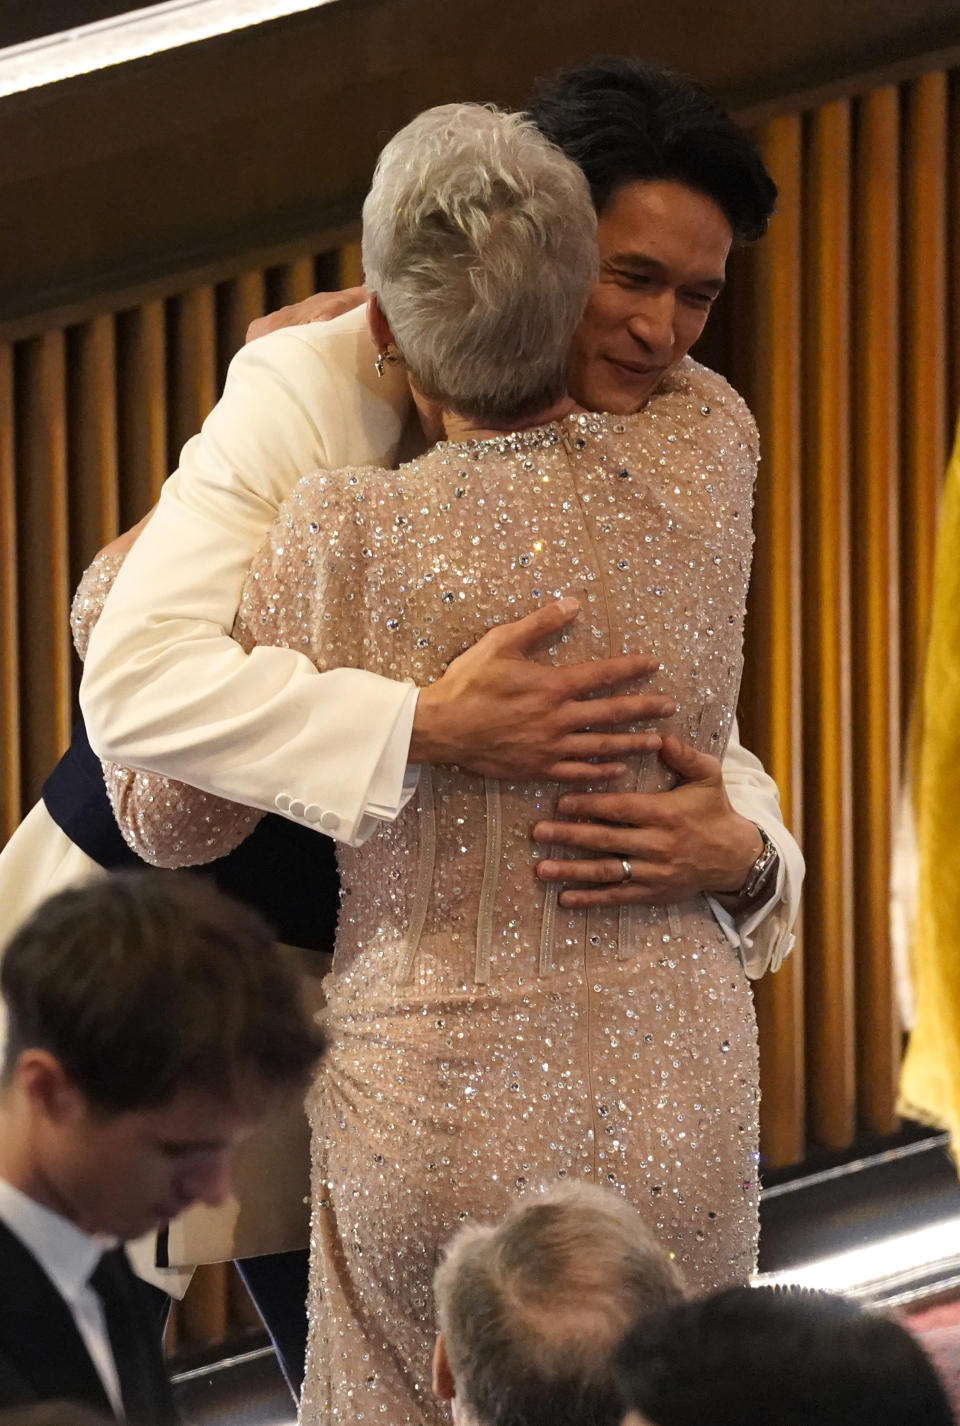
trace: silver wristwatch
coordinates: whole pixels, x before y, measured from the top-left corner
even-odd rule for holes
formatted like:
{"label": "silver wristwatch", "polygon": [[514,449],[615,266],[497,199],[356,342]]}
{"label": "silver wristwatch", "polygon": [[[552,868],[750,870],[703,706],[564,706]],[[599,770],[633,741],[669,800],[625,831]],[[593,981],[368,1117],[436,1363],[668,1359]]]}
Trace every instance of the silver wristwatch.
{"label": "silver wristwatch", "polygon": [[749,871],[745,881],[737,895],[740,901],[752,902],[759,901],[767,894],[771,880],[775,877],[779,861],[779,851],[761,827],[756,827],[764,845]]}

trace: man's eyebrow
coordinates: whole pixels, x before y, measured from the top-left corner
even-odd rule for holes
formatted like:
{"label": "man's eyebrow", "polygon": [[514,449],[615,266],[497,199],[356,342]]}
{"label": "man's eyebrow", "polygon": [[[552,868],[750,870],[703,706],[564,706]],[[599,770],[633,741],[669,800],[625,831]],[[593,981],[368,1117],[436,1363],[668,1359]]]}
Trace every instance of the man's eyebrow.
{"label": "man's eyebrow", "polygon": [[[611,265],[643,272],[658,277],[666,277],[670,274],[667,266],[656,258],[633,251],[608,254],[603,259],[604,265]],[[725,278],[714,275],[706,275],[701,278],[696,278],[683,285],[689,287],[708,287],[719,293],[725,286]]]}

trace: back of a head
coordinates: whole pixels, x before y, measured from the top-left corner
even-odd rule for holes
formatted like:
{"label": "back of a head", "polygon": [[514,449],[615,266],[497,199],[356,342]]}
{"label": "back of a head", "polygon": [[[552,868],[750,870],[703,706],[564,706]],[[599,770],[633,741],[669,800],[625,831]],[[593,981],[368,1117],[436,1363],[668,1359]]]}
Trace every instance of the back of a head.
{"label": "back of a head", "polygon": [[565,356],[597,271],[595,218],[584,176],[524,117],[473,104],[451,104],[425,111],[396,135],[382,151],[363,211],[363,262],[368,288],[376,294],[404,362],[421,392],[462,414],[498,425],[541,411],[565,394]]}
{"label": "back of a head", "polygon": [[0,1409],[0,1426],[114,1426],[115,1418],[95,1410],[82,1403],[65,1399],[56,1399],[37,1403]]}
{"label": "back of a head", "polygon": [[617,1349],[616,1367],[623,1407],[657,1426],[794,1426],[951,1426],[952,1413],[932,1365],[907,1331],[896,1322],[832,1294],[800,1290],[740,1287],[727,1289],[638,1322]]}
{"label": "back of a head", "polygon": [[2,957],[0,984],[10,1020],[2,1080],[9,1082],[21,1051],[39,1047],[55,1055],[78,1090],[108,1114],[163,1105],[182,1088],[199,1089],[228,1100],[251,1088],[269,1093],[305,1082],[322,1049],[322,1040],[303,1006],[295,976],[279,958],[268,929],[258,915],[225,896],[200,878],[181,873],[142,872],[112,876],[49,899],[16,933]]}
{"label": "back of a head", "polygon": [[456,1385],[457,1398],[476,1426],[618,1426],[620,1412],[611,1369],[611,1355],[627,1324],[643,1313],[659,1311],[683,1297],[682,1277],[636,1211],[616,1193],[585,1185],[567,1185],[521,1201],[498,1226],[466,1226],[452,1240],[434,1279],[438,1319]]}
{"label": "back of a head", "polygon": [[539,129],[583,169],[599,214],[620,186],[637,181],[672,181],[682,183],[711,198],[726,215],[737,241],[749,241],[764,235],[778,192],[752,139],[693,80],[660,67],[624,57],[602,58],[562,71],[539,83],[527,112]]}

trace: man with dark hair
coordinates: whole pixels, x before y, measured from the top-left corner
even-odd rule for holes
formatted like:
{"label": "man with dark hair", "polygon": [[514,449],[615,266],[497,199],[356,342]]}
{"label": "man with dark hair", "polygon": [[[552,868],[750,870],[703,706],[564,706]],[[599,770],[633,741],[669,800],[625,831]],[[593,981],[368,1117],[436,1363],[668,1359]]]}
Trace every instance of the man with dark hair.
{"label": "man with dark hair", "polygon": [[764,235],[778,192],[752,140],[691,79],[625,58],[610,58],[558,73],[537,87],[528,113],[541,130],[581,167],[589,182],[598,217],[601,272],[574,344],[570,387],[589,409],[629,413],[641,407],[701,335],[713,302],[723,287],[726,258],[732,242],[754,241]]}
{"label": "man with dark hair", "polygon": [[192,878],[142,873],[110,878],[45,902],[9,943],[0,970],[9,1028],[0,1085],[0,1407],[67,1398],[143,1426],[177,1419],[144,1289],[132,1273],[121,1244],[167,1222],[192,1202],[220,1204],[229,1190],[231,1150],[251,1133],[280,1096],[304,1085],[323,1045],[301,1003],[297,981],[279,959],[268,930],[257,916]]}
{"label": "man with dark hair", "polygon": [[833,1294],[800,1290],[729,1288],[702,1300],[680,1304],[636,1323],[617,1349],[615,1371],[624,1411],[623,1426],[814,1426],[951,1426],[953,1415],[932,1365],[907,1331],[895,1321]]}
{"label": "man with dark hair", "polygon": [[[467,650],[422,699],[415,688],[359,668],[319,673],[291,648],[246,657],[229,638],[246,569],[279,505],[297,479],[321,467],[396,463],[410,397],[401,373],[388,365],[379,380],[362,314],[351,312],[334,322],[290,326],[247,348],[234,359],[222,399],[192,442],[130,555],[91,642],[83,695],[95,748],[116,761],[142,765],[289,818],[288,836],[319,831],[356,844],[397,815],[413,792],[420,763],[453,763],[494,778],[595,776],[590,758],[610,762],[638,751],[628,735],[599,724],[622,700],[572,698],[559,670],[530,656],[539,640],[556,637],[570,619],[544,590],[544,608]],[[760,235],[775,192],[752,143],[694,86],[662,71],[612,59],[567,72],[540,92],[533,115],[584,168],[598,204],[601,271],[571,361],[571,392],[587,406],[624,412],[642,407],[699,337],[722,282],[733,238]],[[566,794],[534,834],[545,846],[571,848],[535,862],[539,879],[561,884],[562,907],[631,903],[667,907],[704,893],[750,977],[777,966],[790,949],[803,869],[800,851],[782,823],[775,786],[733,733],[722,763],[668,737],[662,746],[670,792]],[[79,819],[70,815],[70,766],[62,767],[44,790],[51,817],[95,862],[103,859],[103,797],[95,767],[82,781],[98,790]],[[278,897],[298,926],[312,928],[321,868],[329,875],[330,843],[315,837],[317,872]],[[9,881],[36,862],[32,827],[8,849]],[[283,850],[284,824],[275,819],[271,854],[280,868],[294,863]],[[603,660],[596,661],[596,691],[608,693]],[[587,141],[592,127],[622,159]],[[89,750],[77,743],[72,771]],[[134,843],[146,819],[127,828]],[[310,307],[291,320],[310,322]]]}
{"label": "man with dark hair", "polygon": [[754,241],[765,234],[778,192],[753,141],[693,79],[629,57],[613,55],[560,71],[536,84],[528,110],[529,118],[586,174],[597,213],[602,215],[622,187],[636,182],[668,181],[683,184],[711,198],[727,217],[735,242]]}
{"label": "man with dark hair", "polygon": [[450,1240],[433,1282],[439,1328],[434,1359],[434,1391],[451,1402],[454,1426],[618,1426],[621,1410],[611,1368],[612,1352],[627,1323],[647,1313],[660,1312],[685,1297],[682,1277],[637,1211],[615,1192],[584,1184],[571,1184],[524,1198],[498,1225],[466,1225]]}

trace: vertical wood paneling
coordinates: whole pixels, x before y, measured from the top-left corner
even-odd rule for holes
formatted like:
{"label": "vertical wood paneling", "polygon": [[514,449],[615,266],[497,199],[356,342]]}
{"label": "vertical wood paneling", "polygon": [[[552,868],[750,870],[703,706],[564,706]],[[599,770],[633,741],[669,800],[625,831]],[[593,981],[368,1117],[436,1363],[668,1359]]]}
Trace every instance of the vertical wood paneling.
{"label": "vertical wood paneling", "polygon": [[169,356],[168,371],[170,382],[168,413],[169,421],[168,470],[175,468],[183,444],[197,432],[217,399],[217,329],[214,290],[209,285],[189,291],[169,301],[169,326],[167,335]]}
{"label": "vertical wood paneling", "polygon": [[805,202],[807,261],[804,325],[805,443],[803,487],[804,673],[805,780],[804,803],[808,868],[805,924],[817,930],[806,942],[805,986],[807,1041],[809,1055],[808,1106],[811,1138],[830,1149],[850,1144],[855,1132],[853,894],[850,686],[851,667],[849,579],[850,395],[850,113],[847,101],[834,101],[812,115],[809,126]]}
{"label": "vertical wood paneling", "polygon": [[245,343],[247,329],[251,322],[263,315],[265,310],[265,286],[263,273],[258,269],[221,284],[217,294],[218,345],[217,376],[217,389],[221,390],[228,365],[233,356]]}
{"label": "vertical wood paneling", "polygon": [[[344,271],[343,264],[343,249],[336,249],[316,255],[314,261],[314,275],[315,287],[318,292],[331,291],[337,290],[344,285],[341,280]],[[359,252],[356,259],[359,263]]]}
{"label": "vertical wood paneling", "polygon": [[17,382],[15,418],[18,440],[17,496],[20,675],[22,722],[21,757],[22,798],[25,806],[35,802],[44,779],[68,741],[72,718],[71,649],[67,619],[69,597],[65,346],[63,332],[55,330],[23,344]]}
{"label": "vertical wood paneling", "polygon": [[[732,373],[756,411],[763,441],[741,725],[745,742],[759,753],[781,789],[785,820],[804,837],[809,869],[803,951],[757,988],[763,1089],[762,1144],[767,1164],[800,1161],[811,1147],[848,1148],[862,1131],[885,1134],[892,1128],[899,1031],[891,991],[886,908],[891,825],[897,796],[902,713],[917,686],[929,611],[937,501],[950,421],[960,403],[960,87],[935,73],[907,87],[776,119],[759,136],[780,190],[779,210],[766,240],[731,264],[731,326],[715,351],[731,355]],[[229,360],[264,307],[300,301],[316,289],[362,282],[359,243],[172,296],[0,351],[0,833],[8,834],[61,748],[69,726],[68,602],[72,580],[97,546],[149,509],[179,452],[215,401]],[[228,1268],[199,1273],[175,1326],[182,1349],[213,1343],[251,1313]]]}
{"label": "vertical wood paneling", "polygon": [[956,236],[960,231],[960,73],[955,72],[949,77],[947,183],[948,242],[948,273],[950,286],[949,329],[947,336],[950,379],[948,391],[948,417],[960,414],[960,265],[956,250]]}
{"label": "vertical wood paneling", "polygon": [[226,1304],[228,1316],[231,1323],[240,1328],[255,1330],[263,1325],[239,1272],[232,1265],[227,1268],[225,1276]]}
{"label": "vertical wood paneling", "polygon": [[231,1264],[218,1263],[204,1265],[197,1269],[177,1313],[177,1333],[178,1345],[181,1349],[206,1347],[223,1340],[227,1329],[227,1295],[226,1276]]}
{"label": "vertical wood paneling", "polygon": [[363,273],[360,242],[345,244],[340,250],[339,259],[339,288],[345,288],[362,285],[364,280]]}
{"label": "vertical wood paneling", "polygon": [[276,294],[281,305],[297,304],[315,293],[314,263],[312,256],[305,256],[283,265],[276,273]]}
{"label": "vertical wood paneling", "polygon": [[855,695],[852,706],[852,737],[856,749],[854,823],[857,854],[855,869],[857,1083],[860,1123],[875,1133],[891,1133],[896,1126],[895,1099],[900,1057],[900,1028],[894,1000],[889,922],[891,832],[899,798],[900,773],[899,666],[899,280],[899,96],[893,87],[868,95],[859,108],[854,183],[856,301],[854,305],[854,371],[852,496],[853,662]]}
{"label": "vertical wood paneling", "polygon": [[71,584],[75,583],[94,554],[120,532],[117,454],[116,351],[114,316],[105,314],[75,329],[68,342],[69,372],[69,423]]}
{"label": "vertical wood paneling", "polygon": [[946,352],[947,287],[946,274],[947,77],[942,73],[932,73],[910,85],[906,91],[903,160],[904,263],[903,267],[902,346],[904,354],[903,411],[903,502],[901,579],[903,592],[903,717],[909,716],[909,704],[921,677],[932,597],[933,564],[939,491],[947,457],[948,421],[946,406],[947,357]]}
{"label": "vertical wood paneling", "polygon": [[17,572],[18,528],[16,505],[16,455],[14,413],[14,366],[12,348],[0,345],[0,839],[5,841],[12,833],[21,818],[21,694],[19,683],[18,579]]}
{"label": "vertical wood paneling", "polygon": [[151,301],[118,317],[118,446],[121,525],[126,528],[135,523],[153,506],[168,472],[167,423],[166,335],[164,307],[162,301]]}
{"label": "vertical wood paneling", "polygon": [[[766,240],[753,251],[742,282],[752,285],[751,340],[733,345],[762,435],[755,517],[756,540],[751,585],[743,699],[743,735],[781,788],[785,820],[798,835],[801,823],[801,613],[800,609],[801,353],[802,234],[801,229],[802,137],[800,116],[786,116],[770,123],[760,137],[764,156],[779,188],[778,210]],[[805,1144],[805,1109],[802,951],[799,945],[780,973],[761,982],[756,993],[762,1076],[761,1147],[765,1162],[774,1165],[790,1164],[803,1156]]]}

